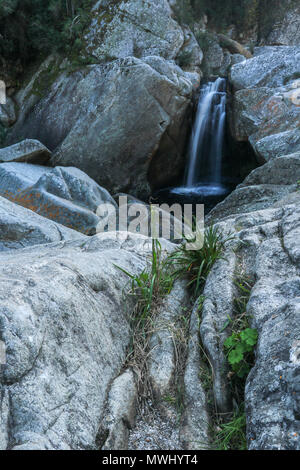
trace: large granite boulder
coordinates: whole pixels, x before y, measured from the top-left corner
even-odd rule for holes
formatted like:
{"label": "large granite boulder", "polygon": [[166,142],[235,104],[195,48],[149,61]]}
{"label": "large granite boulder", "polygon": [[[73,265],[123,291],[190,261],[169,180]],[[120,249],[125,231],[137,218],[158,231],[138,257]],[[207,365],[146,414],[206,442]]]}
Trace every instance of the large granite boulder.
{"label": "large granite boulder", "polygon": [[139,0],[120,1],[110,0],[99,0],[91,11],[92,21],[85,36],[86,47],[87,51],[98,59],[106,62],[107,58],[114,59],[124,58],[129,56],[133,56],[141,58],[151,55],[160,56],[167,59],[175,59],[184,42],[184,35],[182,29],[172,17],[172,12],[168,0],[147,0],[142,2]]}
{"label": "large granite boulder", "polygon": [[107,191],[96,183],[79,169],[72,167],[58,167],[54,168],[16,162],[0,163],[0,195],[47,218],[73,229],[86,234],[94,234],[100,219],[96,213],[99,206],[108,203],[116,208],[116,203]]}
{"label": "large granite boulder", "polygon": [[300,84],[299,80],[300,72],[300,47],[263,47],[255,49],[255,57],[231,66],[230,79],[234,93],[231,114],[231,127],[234,138],[239,141],[249,141],[253,148],[260,162],[265,162],[272,158],[300,150]]}
{"label": "large granite boulder", "polygon": [[151,239],[136,236],[121,238],[115,233],[69,242],[63,242],[0,254],[0,336],[6,347],[6,363],[0,367],[0,449],[95,449],[99,444],[97,440],[98,430],[104,417],[105,401],[112,381],[120,374],[126,355],[131,333],[129,312],[132,307],[131,303],[124,302],[123,290],[128,282],[128,277],[115,266],[118,265],[136,275],[145,269],[148,255],[151,251]]}
{"label": "large granite boulder", "polygon": [[45,244],[53,242],[58,242],[62,240],[74,240],[86,238],[85,236],[60,224],[50,221],[43,217],[0,196],[0,251],[4,251],[18,249],[36,245]]}
{"label": "large granite boulder", "polygon": [[300,46],[289,47],[277,46],[255,47],[253,58],[246,60],[233,66],[230,73],[230,80],[235,90],[256,88],[263,87],[276,88],[284,85],[293,79],[299,72],[299,60]]}
{"label": "large granite boulder", "polygon": [[[167,0],[149,0],[145,3],[138,0],[118,1],[98,1],[92,11],[92,21],[86,32],[82,54],[83,58],[93,59],[93,65],[79,66],[56,55],[50,56],[22,89],[14,97],[20,110],[17,122],[9,133],[5,144],[12,144],[24,138],[38,139],[54,153],[52,161],[53,165],[74,166],[84,171],[98,183],[113,192],[126,191],[146,200],[150,193],[150,187],[161,187],[181,178],[184,165],[184,151],[189,124],[189,108],[193,91],[200,85],[200,66],[202,59],[202,52],[190,30],[183,28],[174,20],[172,11]],[[182,70],[178,64],[188,54],[190,63]]]}
{"label": "large granite boulder", "polygon": [[149,57],[142,60],[131,57],[115,61],[105,66],[93,65],[71,74],[66,72],[60,74],[44,98],[28,110],[25,103],[19,120],[12,130],[10,141],[26,137],[38,139],[55,152],[51,162],[55,165],[75,166],[84,171],[97,182],[113,192],[128,191],[145,198],[149,192],[149,185],[162,185],[179,176],[183,165],[182,152],[187,131],[187,111],[193,89],[193,80],[200,75],[183,72],[178,66],[159,57]]}

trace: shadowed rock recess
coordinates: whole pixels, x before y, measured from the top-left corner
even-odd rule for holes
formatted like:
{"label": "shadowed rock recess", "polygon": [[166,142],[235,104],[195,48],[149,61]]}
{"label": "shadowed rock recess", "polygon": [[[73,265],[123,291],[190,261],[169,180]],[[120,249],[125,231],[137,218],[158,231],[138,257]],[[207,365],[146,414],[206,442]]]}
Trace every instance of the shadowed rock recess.
{"label": "shadowed rock recess", "polygon": [[[6,103],[0,102],[0,450],[200,450],[221,448],[259,450],[300,450],[300,14],[298,2],[290,0],[271,12],[267,1],[235,2],[241,7],[228,20],[229,1],[221,21],[216,16],[220,2],[192,2],[188,0],[102,0],[91,2],[63,2],[62,23],[56,19],[67,45],[47,48],[47,56],[32,50],[30,63],[21,56],[13,73],[0,47],[1,76],[7,83]],[[190,281],[196,261],[186,264],[183,276],[171,279],[177,253],[183,250],[182,238],[175,238],[183,222],[171,213],[171,241],[161,237],[155,245],[148,229],[137,234],[118,230],[122,225],[119,197],[128,197],[129,222],[135,221],[134,204],[139,203],[141,220],[149,222],[151,214],[150,202],[156,191],[182,184],[200,86],[222,77],[223,120],[226,100],[227,134],[224,139],[236,153],[229,162],[239,162],[227,179],[234,182],[241,168],[247,168],[247,151],[255,162],[238,186],[206,215],[206,227],[213,225],[228,239],[221,254],[204,278],[198,275],[197,296]],[[231,368],[225,340],[233,334],[233,325],[242,318],[258,335],[251,365],[237,396],[236,375]],[[247,423],[241,430],[243,444],[220,442],[220,435],[239,410]],[[11,2],[8,9],[0,7],[0,24],[8,24],[0,39],[9,40],[9,25],[18,23],[18,7]],[[247,280],[249,289],[241,313],[237,313],[240,279]],[[220,171],[231,166],[225,159],[230,150],[220,148]],[[50,27],[42,15],[35,26]],[[217,92],[212,102],[219,105]],[[144,289],[136,289],[137,280]]]}

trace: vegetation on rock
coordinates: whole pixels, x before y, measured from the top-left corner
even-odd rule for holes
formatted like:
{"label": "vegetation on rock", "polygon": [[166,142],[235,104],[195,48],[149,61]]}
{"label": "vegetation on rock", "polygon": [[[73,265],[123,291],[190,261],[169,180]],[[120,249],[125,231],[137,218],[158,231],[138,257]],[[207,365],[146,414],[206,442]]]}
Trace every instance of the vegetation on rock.
{"label": "vegetation on rock", "polygon": [[14,69],[22,69],[24,65],[40,56],[44,56],[52,52],[63,50],[67,52],[79,50],[82,46],[83,32],[85,28],[90,20],[90,8],[95,1],[91,0],[0,0],[0,29],[1,33],[0,50],[0,59],[5,69],[5,64],[12,64],[17,61],[14,66]]}
{"label": "vegetation on rock", "polygon": [[169,258],[169,262],[173,266],[174,272],[174,277],[178,278],[183,277],[188,277],[189,281],[188,285],[192,288],[193,296],[198,297],[201,293],[208,275],[216,261],[221,257],[224,249],[225,243],[232,238],[229,236],[225,236],[217,226],[212,225],[207,228],[204,233],[202,249],[196,250],[188,250],[185,244],[181,245]]}
{"label": "vegetation on rock", "polygon": [[297,0],[288,0],[284,2],[277,0],[228,0],[225,2],[221,0],[177,0],[176,14],[179,21],[192,26],[206,15],[210,28],[220,31],[230,28],[234,26],[238,35],[245,36],[250,31],[256,30],[259,40],[267,38],[272,30],[275,23],[280,23],[288,10],[293,8],[297,4]]}

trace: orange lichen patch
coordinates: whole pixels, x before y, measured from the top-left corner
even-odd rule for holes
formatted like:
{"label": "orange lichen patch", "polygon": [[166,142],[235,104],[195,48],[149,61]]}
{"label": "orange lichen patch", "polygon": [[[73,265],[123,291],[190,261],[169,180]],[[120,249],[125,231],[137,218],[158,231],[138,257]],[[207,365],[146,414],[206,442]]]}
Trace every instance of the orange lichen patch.
{"label": "orange lichen patch", "polygon": [[61,206],[55,202],[51,202],[51,195],[44,194],[34,191],[30,192],[31,188],[29,188],[21,192],[13,193],[7,190],[0,192],[0,195],[19,205],[39,214],[44,217],[72,229],[88,235],[93,227],[89,221],[86,215],[81,213],[79,207],[77,212],[73,209],[63,205],[63,200]]}
{"label": "orange lichen patch", "polygon": [[300,126],[300,116],[294,116],[288,129],[286,119],[284,119],[282,114],[275,117],[270,116],[270,120],[262,123],[259,130],[255,135],[255,141],[267,136],[270,135],[286,131],[287,130],[291,130],[295,129]]}

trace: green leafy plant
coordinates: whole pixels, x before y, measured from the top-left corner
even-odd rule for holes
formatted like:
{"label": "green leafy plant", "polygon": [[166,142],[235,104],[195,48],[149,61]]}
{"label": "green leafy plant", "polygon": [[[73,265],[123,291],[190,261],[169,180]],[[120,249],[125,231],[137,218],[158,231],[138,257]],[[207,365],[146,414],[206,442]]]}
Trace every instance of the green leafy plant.
{"label": "green leafy plant", "polygon": [[[254,348],[257,342],[258,337],[258,333],[256,329],[250,328],[249,319],[246,308],[250,296],[252,285],[252,280],[242,273],[237,273],[234,282],[236,288],[237,294],[234,300],[234,314],[233,319],[229,317],[222,330],[223,332],[226,328],[230,328],[231,334],[224,342],[224,349],[226,353],[227,359],[231,369],[232,376],[241,379],[245,379],[254,363]],[[239,387],[240,391],[238,395],[243,396],[244,380],[242,380]]]}
{"label": "green leafy plant", "polygon": [[192,288],[194,296],[197,297],[200,295],[207,277],[215,262],[222,257],[222,254],[226,243],[233,238],[231,235],[225,236],[217,226],[211,226],[207,227],[204,233],[203,247],[197,250],[189,250],[185,244],[181,245],[177,250],[170,255],[168,261],[174,270],[173,274],[174,278],[186,277],[187,276],[189,280],[188,285]]}
{"label": "green leafy plant", "polygon": [[253,351],[258,339],[258,334],[256,329],[247,328],[239,333],[234,333],[224,341],[224,346],[227,356],[227,358],[233,372],[240,378],[245,377],[249,372],[251,368],[253,361]]}

